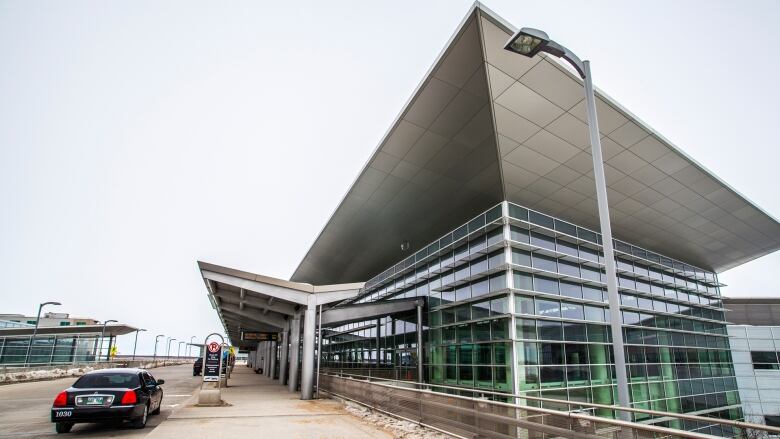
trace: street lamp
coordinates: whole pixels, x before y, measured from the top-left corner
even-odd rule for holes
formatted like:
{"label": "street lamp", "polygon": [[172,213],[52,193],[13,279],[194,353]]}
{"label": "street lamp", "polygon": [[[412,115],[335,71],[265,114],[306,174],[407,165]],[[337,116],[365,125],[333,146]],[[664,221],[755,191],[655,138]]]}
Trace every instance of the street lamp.
{"label": "street lamp", "polygon": [[[545,32],[530,28],[522,28],[509,39],[504,48],[508,50],[531,58],[539,52],[544,52],[567,61],[577,71],[584,82],[589,134],[592,152],[595,184],[606,271],[611,330],[617,382],[618,402],[620,406],[629,407],[630,403],[625,359],[619,296],[617,288],[617,280],[610,220],[603,161],[598,124],[594,91],[589,60],[583,61],[567,48],[551,40]],[[628,420],[629,413],[621,412],[620,416]]]}
{"label": "street lamp", "polygon": [[135,338],[134,347],[133,353],[132,360],[135,360],[136,350],[138,337],[138,333],[148,331],[145,329],[137,329]]}
{"label": "street lamp", "polygon": [[167,342],[166,358],[164,361],[164,365],[168,364],[167,363],[167,359],[169,358],[170,354],[170,344],[171,342],[177,340],[174,338],[170,338],[170,336]]}
{"label": "street lamp", "polygon": [[37,334],[37,330],[39,325],[40,316],[42,308],[46,305],[61,305],[61,302],[56,302],[50,301],[39,304],[34,331],[29,341],[24,364],[26,367],[29,363],[29,359],[32,345]]}
{"label": "street lamp", "polygon": [[166,337],[162,334],[156,336],[155,341],[154,351],[153,358],[153,365],[155,364],[156,360],[157,347],[159,339],[162,337]]}
{"label": "street lamp", "polygon": [[196,336],[192,336],[190,340],[189,344],[187,348],[187,356],[190,357],[191,355],[192,344],[194,339],[196,338]]}
{"label": "street lamp", "polygon": [[101,351],[102,351],[102,345],[103,343],[106,326],[108,323],[117,322],[117,320],[106,320],[103,324],[101,335],[99,348],[96,356],[95,357],[95,362],[96,364],[99,360]]}
{"label": "street lamp", "polygon": [[179,341],[177,349],[177,361],[180,357],[180,351],[182,343],[186,343],[186,341]]}

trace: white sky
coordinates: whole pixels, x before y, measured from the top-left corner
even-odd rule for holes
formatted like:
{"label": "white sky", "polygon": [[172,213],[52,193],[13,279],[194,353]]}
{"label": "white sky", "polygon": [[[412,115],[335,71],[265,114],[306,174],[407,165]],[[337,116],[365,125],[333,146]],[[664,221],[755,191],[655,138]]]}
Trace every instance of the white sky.
{"label": "white sky", "polygon": [[[113,319],[150,330],[139,339],[139,352],[152,353],[154,334],[166,334],[182,340],[221,330],[196,267],[196,259],[288,279],[398,112],[472,4],[467,0],[368,2],[361,1],[263,2],[160,1],[111,2],[2,0],[0,4],[0,265],[2,312],[34,314],[38,303],[49,299],[64,302],[55,310],[102,320]],[[540,28],[593,63],[595,84],[776,218],[780,213],[776,174],[780,153],[778,136],[780,1],[515,1],[491,0],[485,4],[515,25]],[[771,279],[780,264],[780,252],[722,274],[728,296],[778,296]],[[120,337],[120,353],[132,353],[132,336]]]}

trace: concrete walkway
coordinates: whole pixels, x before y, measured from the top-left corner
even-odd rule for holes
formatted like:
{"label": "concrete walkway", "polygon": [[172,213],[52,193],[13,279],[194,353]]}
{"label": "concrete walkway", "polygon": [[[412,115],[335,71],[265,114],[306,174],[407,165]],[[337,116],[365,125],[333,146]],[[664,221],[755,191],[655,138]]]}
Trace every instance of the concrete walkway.
{"label": "concrete walkway", "polygon": [[229,387],[222,392],[222,399],[232,405],[225,407],[195,407],[197,394],[146,437],[153,438],[210,438],[281,438],[285,439],[304,438],[308,439],[319,438],[380,438],[385,439],[394,437],[391,433],[377,428],[349,414],[338,402],[328,399],[307,401],[299,400],[300,394],[287,392],[287,387],[254,372],[243,365],[237,365],[229,381]]}

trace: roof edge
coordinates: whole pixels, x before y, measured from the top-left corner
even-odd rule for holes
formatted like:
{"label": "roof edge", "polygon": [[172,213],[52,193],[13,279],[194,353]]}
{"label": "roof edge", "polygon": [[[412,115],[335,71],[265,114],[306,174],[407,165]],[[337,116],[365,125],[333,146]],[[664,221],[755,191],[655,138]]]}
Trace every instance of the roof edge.
{"label": "roof edge", "polygon": [[418,84],[403,105],[400,111],[392,121],[383,135],[346,191],[342,196],[338,204],[333,210],[315,238],[310,245],[306,253],[302,258],[291,276],[291,281],[297,277],[304,261],[312,250],[334,217],[339,208],[344,202],[352,189],[363,174],[386,141],[393,130],[409,109],[411,104],[430,80],[434,71],[453,47],[453,44],[466,28],[466,24],[475,14],[477,10],[490,11],[481,3],[477,0],[469,9],[434,61],[424,75],[422,80]]}

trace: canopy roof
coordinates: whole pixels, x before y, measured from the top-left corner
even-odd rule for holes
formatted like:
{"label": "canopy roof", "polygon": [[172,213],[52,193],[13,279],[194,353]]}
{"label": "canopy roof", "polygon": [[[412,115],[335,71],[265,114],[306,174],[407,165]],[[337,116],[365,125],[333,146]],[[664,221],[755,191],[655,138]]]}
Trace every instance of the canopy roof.
{"label": "canopy roof", "polygon": [[[554,59],[541,54],[529,59],[506,51],[502,48],[515,29],[479,3],[473,7],[372,155],[291,278],[295,281],[314,283],[336,283],[366,280],[409,254],[401,252],[401,243],[408,241],[413,252],[501,200],[509,200],[592,229],[599,230],[582,83],[577,75]],[[603,93],[597,91],[597,105],[604,155],[614,237],[718,273],[780,249],[780,223]]]}
{"label": "canopy roof", "polygon": [[339,301],[356,296],[364,283],[316,286],[304,283],[292,282],[199,261],[198,265],[212,305],[216,309],[228,337],[234,346],[251,348],[257,345],[256,341],[242,341],[241,331],[281,332],[293,316],[299,313],[300,309]]}
{"label": "canopy roof", "polygon": [[[82,325],[60,326],[38,326],[37,333],[38,336],[47,335],[91,335],[100,334],[103,330],[103,324],[98,325]],[[123,324],[110,324],[105,326],[105,336],[114,336],[123,335],[134,332],[138,328]],[[32,325],[31,327],[18,327],[0,328],[0,337],[7,336],[27,336],[33,334],[35,329]]]}

